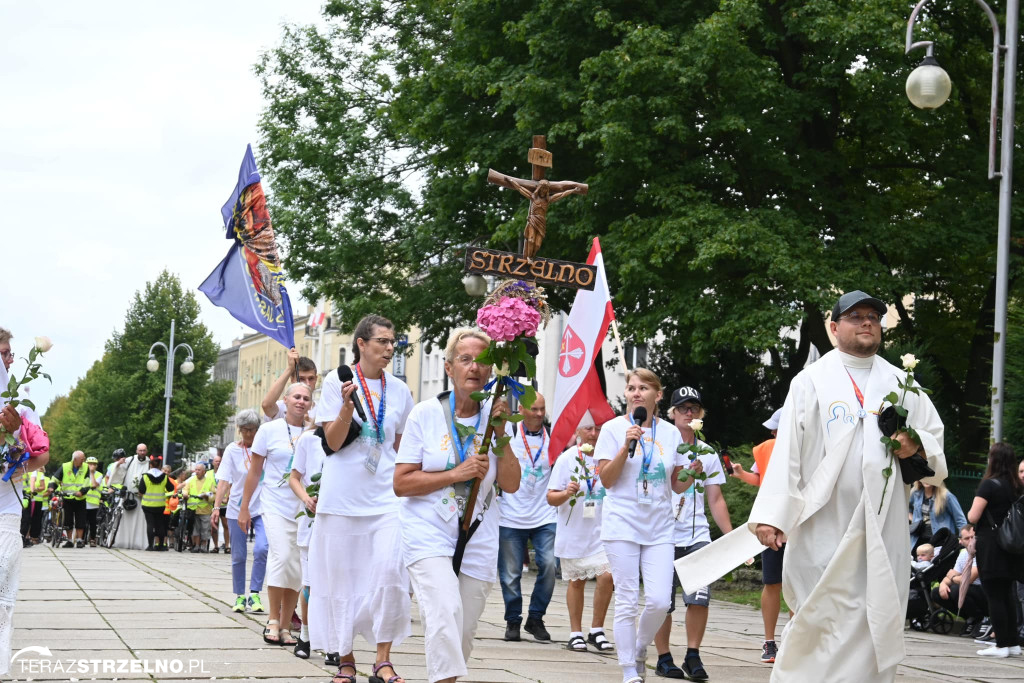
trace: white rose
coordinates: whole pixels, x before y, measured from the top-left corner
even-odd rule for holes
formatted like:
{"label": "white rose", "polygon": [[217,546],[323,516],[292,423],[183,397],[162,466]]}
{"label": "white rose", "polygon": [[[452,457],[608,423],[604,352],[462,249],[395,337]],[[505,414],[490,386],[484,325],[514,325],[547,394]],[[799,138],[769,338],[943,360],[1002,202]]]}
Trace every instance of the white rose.
{"label": "white rose", "polygon": [[34,338],[34,345],[36,349],[43,353],[47,352],[52,348],[53,344],[49,337],[45,336],[39,336]]}
{"label": "white rose", "polygon": [[591,444],[582,444],[579,449],[582,453],[588,454],[593,452],[594,448]]}
{"label": "white rose", "polygon": [[698,431],[702,430],[703,426],[703,420],[698,418],[699,419],[694,419],[690,421],[689,426],[693,431]]}
{"label": "white rose", "polygon": [[901,361],[904,369],[912,371],[918,363],[918,361],[914,355],[909,353],[901,356]]}

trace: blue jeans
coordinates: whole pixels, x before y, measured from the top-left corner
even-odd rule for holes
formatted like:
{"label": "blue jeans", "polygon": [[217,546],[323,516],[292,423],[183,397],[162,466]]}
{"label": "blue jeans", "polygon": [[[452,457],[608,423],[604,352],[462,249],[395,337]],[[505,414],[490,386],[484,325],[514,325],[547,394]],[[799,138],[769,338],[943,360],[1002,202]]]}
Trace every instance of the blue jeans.
{"label": "blue jeans", "polygon": [[522,623],[522,603],[521,578],[528,541],[533,543],[538,572],[529,607],[529,618],[538,620],[543,618],[552,597],[555,581],[555,560],[553,551],[556,528],[556,523],[550,523],[531,529],[520,529],[500,527],[498,565],[499,575],[505,607],[505,619],[507,623]]}
{"label": "blue jeans", "polygon": [[[245,595],[245,580],[247,556],[247,535],[241,528],[236,519],[228,519],[231,538],[231,551],[233,588],[235,595]],[[250,583],[250,592],[260,592],[263,586],[266,570],[268,550],[268,544],[261,516],[252,518],[254,533],[253,562]]]}

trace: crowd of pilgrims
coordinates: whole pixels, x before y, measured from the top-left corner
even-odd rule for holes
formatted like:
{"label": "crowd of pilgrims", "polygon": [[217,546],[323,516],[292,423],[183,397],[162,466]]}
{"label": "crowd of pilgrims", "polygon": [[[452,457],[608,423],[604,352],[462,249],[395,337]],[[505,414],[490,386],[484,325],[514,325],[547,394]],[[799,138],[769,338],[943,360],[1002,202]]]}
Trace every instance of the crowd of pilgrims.
{"label": "crowd of pilgrims", "polygon": [[[389,661],[391,649],[411,633],[411,595],[415,595],[423,627],[428,680],[448,682],[465,675],[477,625],[493,585],[500,580],[505,606],[506,640],[520,640],[521,628],[542,643],[552,639],[543,622],[555,585],[556,559],[567,589],[570,630],[566,647],[572,651],[616,652],[623,670],[644,671],[649,643],[657,644],[660,668],[682,679],[668,649],[676,581],[672,564],[680,548],[696,548],[711,542],[702,493],[694,493],[694,479],[680,474],[687,466],[707,475],[710,509],[720,527],[730,531],[729,517],[718,487],[725,478],[717,454],[703,455],[694,463],[677,449],[682,442],[697,443],[689,422],[704,415],[699,392],[688,386],[672,394],[674,423],[656,417],[663,390],[656,375],[640,367],[628,372],[625,396],[629,413],[643,405],[650,417],[636,425],[628,413],[599,427],[585,414],[570,446],[555,459],[549,458],[544,398],[521,410],[523,421],[513,424],[506,399],[475,401],[472,394],[483,391],[492,369],[475,361],[491,340],[476,327],[452,331],[443,356],[451,390],[414,404],[409,388],[386,369],[396,348],[393,324],[371,314],[354,329],[353,362],[326,375],[314,406],[315,366],[292,351],[288,368],[263,402],[264,417],[249,409],[235,417],[240,439],[223,450],[215,511],[225,496],[232,537],[234,610],[247,610],[245,534],[255,534],[249,592],[257,595],[265,579],[268,590],[265,642],[291,647],[299,658],[320,650],[338,669],[333,683],[353,683],[357,673],[353,642],[358,634],[377,647],[371,682],[398,683],[404,680]],[[707,678],[699,657],[709,595],[706,589],[686,597],[689,647],[684,665],[690,677]],[[473,530],[456,573],[453,565],[462,514],[474,479],[481,483],[472,514]],[[529,559],[528,544],[533,546],[538,574],[523,624],[522,572]],[[512,439],[484,455],[479,453],[488,424]],[[589,632],[582,625],[585,582],[596,579]],[[615,599],[614,647],[603,629],[612,594]],[[475,429],[475,436],[461,435],[455,423]],[[647,600],[639,602],[641,571]],[[301,626],[292,633],[293,615]]]}

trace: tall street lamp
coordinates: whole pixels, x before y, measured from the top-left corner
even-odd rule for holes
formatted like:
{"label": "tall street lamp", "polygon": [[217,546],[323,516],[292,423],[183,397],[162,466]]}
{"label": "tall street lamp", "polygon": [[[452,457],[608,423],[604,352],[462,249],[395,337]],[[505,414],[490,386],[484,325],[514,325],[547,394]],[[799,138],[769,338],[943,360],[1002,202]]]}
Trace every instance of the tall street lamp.
{"label": "tall street lamp", "polygon": [[[993,360],[992,366],[991,439],[999,442],[1002,438],[1006,328],[1007,324],[1008,272],[1014,136],[1016,76],[1019,8],[1019,0],[1006,0],[1006,41],[1001,43],[999,25],[995,13],[984,0],[974,0],[989,19],[993,33],[988,179],[999,178],[997,253]],[[934,58],[934,46],[932,41],[913,42],[913,29],[918,15],[928,0],[920,0],[910,15],[906,35],[905,50],[907,54],[917,49],[926,48],[926,57],[909,77],[906,86],[907,96],[916,107],[932,110],[942,105],[950,95],[951,85],[949,77]],[[999,62],[1001,53],[1004,57],[1001,129],[998,172],[996,168],[999,83]]]}
{"label": "tall street lamp", "polygon": [[159,363],[155,356],[154,350],[158,347],[163,348],[168,357],[165,372],[165,407],[162,456],[167,457],[169,408],[173,390],[173,381],[174,359],[178,350],[184,348],[187,352],[186,359],[179,368],[182,374],[189,375],[195,368],[193,360],[194,354],[192,349],[186,342],[174,346],[175,320],[171,320],[169,344],[165,345],[162,341],[158,341],[151,345],[149,352],[149,358],[146,365],[148,371],[155,372],[159,369]]}

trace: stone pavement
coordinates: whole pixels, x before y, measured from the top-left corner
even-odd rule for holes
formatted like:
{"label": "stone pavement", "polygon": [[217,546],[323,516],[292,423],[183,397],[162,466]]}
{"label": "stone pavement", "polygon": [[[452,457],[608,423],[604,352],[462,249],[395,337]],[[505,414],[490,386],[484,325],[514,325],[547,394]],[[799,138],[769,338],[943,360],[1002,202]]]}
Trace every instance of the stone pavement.
{"label": "stone pavement", "polygon": [[[24,551],[12,652],[28,647],[49,648],[49,655],[25,651],[12,664],[10,675],[18,681],[199,681],[220,680],[278,682],[302,680],[330,681],[330,674],[318,655],[306,661],[295,658],[288,648],[271,648],[260,640],[264,615],[240,615],[230,612],[230,558],[224,555],[201,555],[96,549],[53,549],[41,546]],[[621,681],[615,657],[568,652],[563,648],[568,632],[563,582],[558,583],[546,623],[557,643],[504,643],[503,603],[498,585],[492,592],[478,632],[467,681],[506,683],[529,681]],[[713,681],[768,682],[771,667],[760,664],[761,618],[754,608],[714,601],[701,654]],[[978,646],[964,638],[908,632],[908,656],[898,681],[1000,681],[1024,679],[1024,659],[983,660],[974,654]],[[422,631],[418,613],[414,608],[413,636],[394,649],[392,659],[409,682],[425,680]],[[686,650],[682,610],[675,613],[672,645],[678,661]],[[358,639],[359,682],[365,683],[374,654]],[[524,575],[524,594],[532,588],[532,574]],[[591,598],[588,590],[584,623],[588,623]],[[652,668],[656,659],[652,647],[648,664]],[[609,614],[607,636],[613,638]]]}

